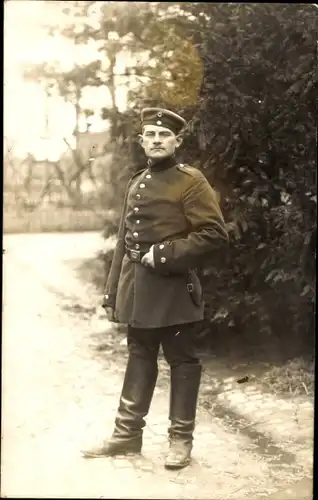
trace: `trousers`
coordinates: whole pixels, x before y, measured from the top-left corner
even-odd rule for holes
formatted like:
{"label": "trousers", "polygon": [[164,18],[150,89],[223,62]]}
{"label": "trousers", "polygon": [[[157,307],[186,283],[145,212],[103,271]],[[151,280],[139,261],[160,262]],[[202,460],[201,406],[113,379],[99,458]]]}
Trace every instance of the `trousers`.
{"label": "trousers", "polygon": [[164,357],[167,363],[173,368],[182,364],[199,364],[199,360],[196,353],[196,346],[195,342],[197,329],[196,328],[197,323],[187,323],[185,324],[159,328],[135,328],[128,325],[127,346],[130,355],[155,363],[157,363],[160,345],[162,348]]}

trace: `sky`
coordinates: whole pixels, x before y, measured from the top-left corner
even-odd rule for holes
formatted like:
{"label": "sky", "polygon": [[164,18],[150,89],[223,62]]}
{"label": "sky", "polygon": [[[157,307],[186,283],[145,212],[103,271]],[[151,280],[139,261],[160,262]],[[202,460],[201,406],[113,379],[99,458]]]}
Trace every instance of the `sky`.
{"label": "sky", "polygon": [[[10,142],[15,144],[15,153],[22,156],[29,151],[39,158],[46,157],[57,159],[66,148],[63,137],[72,142],[72,133],[75,122],[75,115],[73,107],[65,102],[59,97],[55,97],[48,101],[40,84],[33,82],[26,81],[23,75],[23,71],[29,64],[56,59],[69,68],[75,60],[91,60],[94,55],[92,48],[87,47],[79,54],[75,53],[74,49],[62,39],[48,36],[43,27],[44,22],[50,21],[60,23],[62,18],[58,6],[58,2],[46,2],[38,0],[6,0],[4,14],[4,135]],[[85,92],[82,105],[97,111],[92,124],[91,131],[101,131],[108,125],[97,116],[99,108],[110,103],[107,89],[100,88]],[[120,110],[125,110],[127,89],[122,86],[117,89],[117,103]],[[46,126],[46,111],[49,117],[49,130]],[[119,66],[123,65],[123,61],[119,61]]]}

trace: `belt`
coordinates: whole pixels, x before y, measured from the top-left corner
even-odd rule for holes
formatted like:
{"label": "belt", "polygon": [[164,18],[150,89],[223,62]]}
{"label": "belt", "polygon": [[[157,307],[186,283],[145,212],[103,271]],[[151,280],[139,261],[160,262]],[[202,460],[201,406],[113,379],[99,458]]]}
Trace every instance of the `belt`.
{"label": "belt", "polygon": [[[125,252],[129,259],[133,262],[141,262],[142,257],[149,251],[143,251],[127,248],[129,247],[125,246]],[[188,275],[189,283],[187,284],[188,290],[191,293],[193,290],[193,285],[191,281],[191,277],[189,276]],[[173,274],[177,275],[185,275],[184,271],[182,272],[177,272],[173,273]],[[172,273],[170,271],[165,273],[163,273],[167,275],[171,275]]]}
{"label": "belt", "polygon": [[131,261],[136,262],[140,262],[142,258],[147,252],[148,251],[143,251],[132,249],[127,248],[129,247],[125,247],[125,250],[126,254]]}

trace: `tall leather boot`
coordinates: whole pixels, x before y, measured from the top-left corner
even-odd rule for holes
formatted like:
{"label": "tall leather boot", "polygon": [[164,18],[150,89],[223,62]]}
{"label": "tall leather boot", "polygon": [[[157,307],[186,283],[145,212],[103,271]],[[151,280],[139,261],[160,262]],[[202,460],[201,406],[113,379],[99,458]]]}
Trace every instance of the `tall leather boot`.
{"label": "tall leather boot", "polygon": [[142,446],[142,435],[145,424],[144,418],[149,411],[150,406],[157,378],[158,370],[157,363],[140,358],[130,354],[128,360],[122,390],[113,433],[110,439],[104,442],[98,447],[82,451],[83,455],[87,458],[93,458],[105,456],[110,456],[118,454],[136,453],[140,453]]}
{"label": "tall leather boot", "polygon": [[171,369],[170,407],[170,413],[169,417],[171,424],[168,431],[169,435],[170,447],[165,463],[166,469],[179,469],[185,467],[190,463],[193,438],[193,433],[195,426],[195,420],[198,395],[201,377],[202,368],[200,364],[183,364]]}

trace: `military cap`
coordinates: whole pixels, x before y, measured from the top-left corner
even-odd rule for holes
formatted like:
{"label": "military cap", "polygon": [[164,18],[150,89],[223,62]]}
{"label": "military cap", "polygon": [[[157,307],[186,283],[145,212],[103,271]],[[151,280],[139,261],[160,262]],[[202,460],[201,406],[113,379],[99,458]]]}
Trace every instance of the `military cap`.
{"label": "military cap", "polygon": [[156,125],[161,126],[167,128],[177,134],[183,129],[186,124],[186,122],[183,118],[172,111],[160,108],[144,108],[141,112],[141,121],[142,127],[146,125]]}

